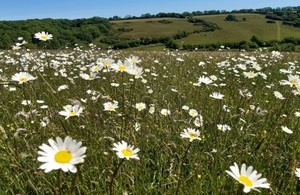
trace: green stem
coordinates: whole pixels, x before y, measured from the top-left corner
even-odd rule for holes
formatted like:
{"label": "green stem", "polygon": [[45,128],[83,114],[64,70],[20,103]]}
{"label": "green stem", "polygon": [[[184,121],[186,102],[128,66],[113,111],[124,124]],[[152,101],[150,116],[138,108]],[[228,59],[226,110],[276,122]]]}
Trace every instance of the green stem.
{"label": "green stem", "polygon": [[73,177],[70,188],[70,193],[68,194],[72,195],[73,194],[73,190],[75,186],[75,182],[78,174],[79,174],[80,170],[80,166],[78,166],[78,171],[77,172]]}
{"label": "green stem", "polygon": [[57,173],[57,182],[58,194],[61,195],[62,193],[61,178],[61,170],[58,170]]}
{"label": "green stem", "polygon": [[126,159],[122,159],[115,170],[114,171],[110,181],[109,188],[110,193],[108,194],[112,195],[113,193],[113,183],[116,176],[118,172],[118,171],[125,160]]}
{"label": "green stem", "polygon": [[181,181],[181,176],[183,164],[185,161],[185,160],[187,157],[188,152],[191,147],[192,142],[191,141],[186,149],[180,164],[178,174],[178,180],[177,184],[176,193],[174,194],[178,195],[180,187]]}

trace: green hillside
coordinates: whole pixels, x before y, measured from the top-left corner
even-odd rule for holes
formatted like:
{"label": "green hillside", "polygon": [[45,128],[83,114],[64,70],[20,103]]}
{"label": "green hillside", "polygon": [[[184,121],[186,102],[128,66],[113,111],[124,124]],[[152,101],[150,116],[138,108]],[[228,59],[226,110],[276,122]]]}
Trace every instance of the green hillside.
{"label": "green hillside", "polygon": [[[252,36],[258,37],[262,42],[275,40],[276,41],[281,41],[287,37],[294,37],[300,40],[300,28],[295,27],[282,24],[282,21],[272,21],[272,23],[267,23],[271,20],[265,19],[265,15],[259,14],[238,14],[234,14],[238,21],[225,21],[227,14],[226,14],[195,16],[194,18],[204,20],[218,25],[220,29],[210,32],[195,32],[203,29],[201,26],[192,24],[185,18],[152,18],[146,19],[124,20],[112,21],[112,27],[111,31],[114,37],[121,40],[128,40],[137,39],[145,37],[153,37],[172,36],[178,34],[176,33],[184,32],[188,33],[188,36],[183,38],[177,39],[174,42],[180,46],[187,44],[198,45],[205,44],[238,42],[243,41],[250,42]],[[168,21],[168,23],[164,23],[160,21]]]}
{"label": "green hillside", "polygon": [[197,17],[215,23],[223,29],[212,32],[209,32],[190,35],[190,36],[182,40],[186,43],[197,43],[202,44],[200,43],[231,42],[238,42],[242,40],[249,41],[253,35],[258,37],[264,41],[277,40],[279,41],[287,37],[293,37],[300,38],[300,28],[298,28],[286,25],[282,25],[282,21],[276,21],[276,23],[268,23],[264,16],[259,14],[235,14],[238,20],[239,21],[226,21],[224,20],[227,15],[213,15],[201,16]]}

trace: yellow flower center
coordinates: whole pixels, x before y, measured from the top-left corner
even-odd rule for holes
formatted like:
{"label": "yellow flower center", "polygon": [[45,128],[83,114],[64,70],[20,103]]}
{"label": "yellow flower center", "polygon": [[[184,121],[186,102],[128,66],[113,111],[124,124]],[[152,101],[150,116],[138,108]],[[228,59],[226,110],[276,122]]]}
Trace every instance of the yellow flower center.
{"label": "yellow flower center", "polygon": [[189,133],[190,138],[193,139],[197,138],[198,136],[197,135],[193,133]]}
{"label": "yellow flower center", "polygon": [[103,65],[107,67],[110,66],[110,63],[106,61],[102,63],[104,64]]}
{"label": "yellow flower center", "polygon": [[290,83],[295,86],[299,83],[295,80],[291,80]]}
{"label": "yellow flower center", "polygon": [[39,38],[41,38],[41,40],[47,40],[48,38],[48,36],[47,35],[43,35]]}
{"label": "yellow flower center", "polygon": [[72,111],[70,112],[70,116],[75,116],[77,113],[78,112]]}
{"label": "yellow flower center", "polygon": [[25,82],[28,81],[28,78],[26,77],[22,77],[19,79],[21,82]]}
{"label": "yellow flower center", "polygon": [[133,155],[133,154],[132,150],[128,149],[124,149],[121,151],[124,156],[129,157]]}
{"label": "yellow flower center", "polygon": [[56,156],[54,157],[56,162],[64,164],[62,163],[69,163],[71,161],[72,157],[72,155],[70,151],[66,150],[62,150],[58,152],[54,155]]}
{"label": "yellow flower center", "polygon": [[124,65],[120,65],[119,68],[120,71],[125,71],[126,70],[126,66]]}
{"label": "yellow flower center", "polygon": [[248,187],[252,187],[253,185],[252,179],[251,181],[247,176],[245,176],[241,175],[238,179],[240,182]]}

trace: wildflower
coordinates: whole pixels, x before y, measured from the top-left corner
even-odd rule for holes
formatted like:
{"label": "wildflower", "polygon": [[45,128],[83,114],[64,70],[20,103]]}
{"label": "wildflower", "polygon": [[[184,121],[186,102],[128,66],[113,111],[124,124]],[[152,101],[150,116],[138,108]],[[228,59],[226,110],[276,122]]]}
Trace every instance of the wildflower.
{"label": "wildflower", "polygon": [[62,85],[60,86],[59,86],[57,90],[58,92],[64,90],[68,88],[68,85]]}
{"label": "wildflower", "polygon": [[155,106],[153,105],[151,105],[149,109],[149,113],[152,114],[155,112]]}
{"label": "wildflower", "polygon": [[231,127],[226,124],[218,124],[217,126],[218,130],[220,130],[224,132],[228,130],[231,130]]}
{"label": "wildflower", "polygon": [[211,78],[203,76],[200,76],[198,79],[198,83],[195,83],[192,85],[199,86],[203,83],[207,85],[214,83],[213,82],[213,80]]}
{"label": "wildflower", "polygon": [[120,107],[118,107],[118,102],[116,101],[112,102],[107,102],[103,104],[104,108],[104,111],[117,111],[115,110]]}
{"label": "wildflower", "polygon": [[197,115],[199,116],[195,118],[194,123],[195,126],[199,127],[203,126],[203,119],[202,115]]}
{"label": "wildflower", "polygon": [[282,85],[289,85],[291,87],[296,86],[296,87],[300,85],[300,79],[299,75],[288,75],[288,80],[281,80],[280,83]]}
{"label": "wildflower", "polygon": [[135,108],[139,111],[140,111],[146,108],[146,104],[144,103],[137,103],[135,106]]}
{"label": "wildflower", "polygon": [[292,130],[285,126],[281,126],[282,131],[283,131],[289,134],[292,134],[294,132]]}
{"label": "wildflower", "polygon": [[131,57],[125,59],[128,60],[131,64],[135,65],[141,62],[141,58],[140,60],[139,57],[135,56],[131,56]]}
{"label": "wildflower", "polygon": [[63,107],[64,109],[64,111],[60,111],[59,114],[66,117],[64,118],[67,119],[70,117],[76,116],[80,116],[81,112],[82,114],[83,108],[79,105],[73,105],[75,106],[69,105],[67,105]]}
{"label": "wildflower", "polygon": [[253,167],[251,166],[247,168],[245,164],[242,164],[241,169],[240,171],[237,163],[234,163],[234,166],[230,166],[230,169],[231,171],[226,170],[227,173],[240,183],[244,185],[244,187],[243,191],[246,193],[250,192],[251,189],[261,192],[256,188],[270,188],[270,184],[268,183],[266,178],[261,178],[261,174],[258,174],[256,170],[253,170]]}
{"label": "wildflower", "polygon": [[183,104],[182,109],[187,111],[187,110],[191,109],[186,105],[184,105]]}
{"label": "wildflower", "polygon": [[90,74],[82,73],[80,75],[81,78],[85,80],[93,80],[97,78],[99,78],[96,73],[92,72]]}
{"label": "wildflower", "polygon": [[120,158],[126,158],[128,160],[132,158],[138,160],[139,160],[139,158],[137,154],[140,150],[139,148],[134,149],[134,146],[128,145],[127,142],[123,141],[116,143],[113,144],[114,147],[113,150],[116,151],[117,156]]}
{"label": "wildflower", "polygon": [[296,176],[300,179],[300,168],[296,168],[295,172]]}
{"label": "wildflower", "polygon": [[35,33],[34,38],[41,40],[39,41],[44,41],[51,40],[53,38],[52,34],[48,34],[48,32],[46,32],[42,31],[42,32]]}
{"label": "wildflower", "polygon": [[20,85],[21,84],[22,84],[32,80],[34,80],[37,78],[35,77],[34,77],[30,74],[26,72],[21,72],[17,73],[12,76],[12,80],[14,81],[18,81]]}
{"label": "wildflower", "polygon": [[134,127],[135,131],[139,131],[141,128],[141,127],[140,123],[136,122],[134,125]]}
{"label": "wildflower", "polygon": [[128,60],[125,60],[124,63],[120,60],[118,60],[117,64],[112,64],[111,67],[114,71],[119,72],[127,72],[128,70],[132,65]]}
{"label": "wildflower", "polygon": [[281,99],[281,100],[285,99],[282,94],[278,91],[274,91],[274,95],[277,99]]}
{"label": "wildflower", "polygon": [[167,109],[161,109],[160,113],[165,116],[172,114],[171,113],[171,111]]}
{"label": "wildflower", "polygon": [[247,72],[243,72],[244,76],[247,78],[254,78],[259,74],[252,72],[254,71],[251,71]]}
{"label": "wildflower", "polygon": [[49,139],[48,141],[50,145],[43,144],[38,148],[40,149],[38,152],[39,156],[38,156],[37,160],[44,163],[39,168],[44,170],[47,173],[53,170],[57,170],[60,169],[66,172],[71,171],[69,172],[76,173],[77,169],[75,165],[83,162],[85,157],[86,157],[85,153],[87,148],[85,147],[81,147],[82,143],[83,142],[78,142],[70,137],[71,136],[67,136],[63,141],[60,137],[57,137],[55,142],[53,139]]}
{"label": "wildflower", "polygon": [[214,92],[209,96],[215,99],[223,99],[224,95],[218,92]]}
{"label": "wildflower", "polygon": [[188,129],[184,129],[184,131],[179,135],[183,138],[187,138],[191,139],[189,141],[191,142],[196,139],[199,140],[201,140],[200,136],[200,132],[201,131],[190,128],[186,128]]}
{"label": "wildflower", "polygon": [[198,116],[198,111],[194,109],[190,109],[189,111],[189,115],[192,117],[194,117]]}
{"label": "wildflower", "polygon": [[293,114],[297,117],[300,117],[300,112],[297,111]]}

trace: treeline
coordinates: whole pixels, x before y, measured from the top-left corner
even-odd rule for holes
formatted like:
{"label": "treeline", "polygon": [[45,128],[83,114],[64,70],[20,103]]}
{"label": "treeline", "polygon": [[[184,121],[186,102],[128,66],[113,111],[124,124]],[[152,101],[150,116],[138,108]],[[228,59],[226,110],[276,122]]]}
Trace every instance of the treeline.
{"label": "treeline", "polygon": [[282,24],[288,25],[296,27],[300,27],[300,9],[293,11],[286,11],[288,10],[280,11],[270,12],[266,14],[266,18],[268,19],[275,20],[279,20],[284,22]]}
{"label": "treeline", "polygon": [[167,18],[165,17],[174,18],[185,18],[191,16],[211,15],[224,14],[244,13],[248,13],[267,14],[277,12],[275,13],[284,12],[296,12],[300,10],[300,6],[295,6],[297,7],[291,6],[287,6],[289,7],[285,7],[273,8],[269,7],[254,9],[244,9],[228,11],[224,10],[217,10],[197,11],[179,13],[171,12],[169,13],[165,13],[161,12],[157,14],[153,14],[147,13],[143,14],[140,16],[134,16],[128,15],[124,17],[116,16],[110,17],[109,20],[120,20],[137,19],[158,18]]}
{"label": "treeline", "polygon": [[110,31],[111,25],[110,21],[108,19],[97,17],[92,17],[94,18],[69,20],[70,19],[35,19],[15,21],[0,21],[0,49],[10,49],[16,41],[18,37],[22,37],[29,43],[25,45],[28,48],[39,48],[45,46],[37,40],[33,38],[35,33],[43,31],[46,31],[52,34],[55,38],[48,43],[46,48],[53,49],[57,49],[62,48],[68,46],[72,47],[76,44],[88,44],[98,37],[107,33]]}

